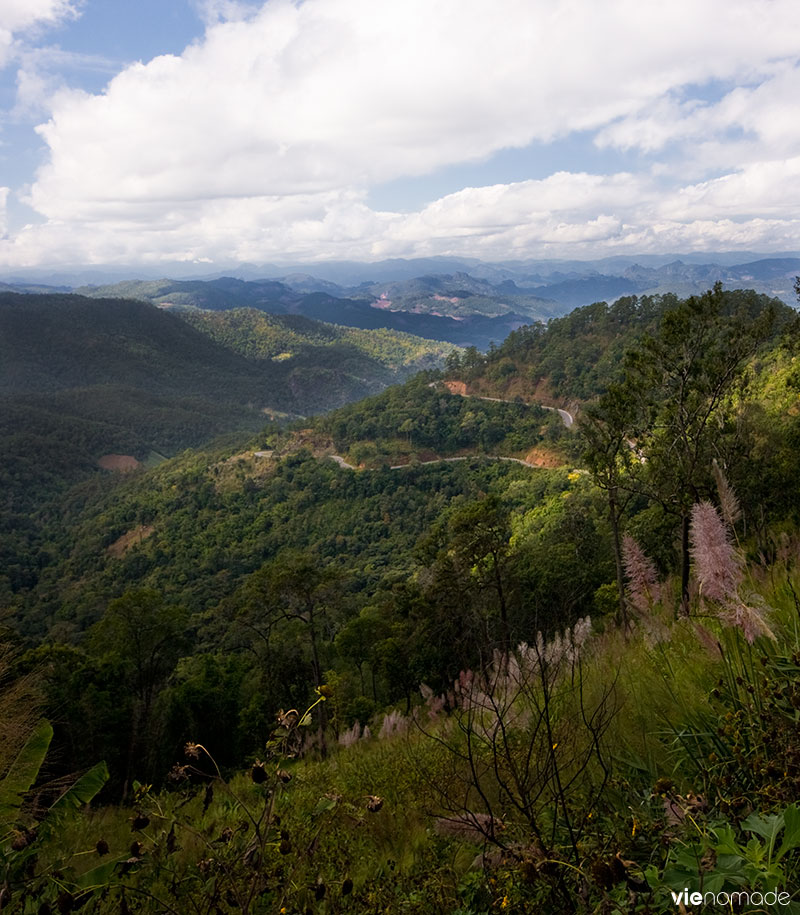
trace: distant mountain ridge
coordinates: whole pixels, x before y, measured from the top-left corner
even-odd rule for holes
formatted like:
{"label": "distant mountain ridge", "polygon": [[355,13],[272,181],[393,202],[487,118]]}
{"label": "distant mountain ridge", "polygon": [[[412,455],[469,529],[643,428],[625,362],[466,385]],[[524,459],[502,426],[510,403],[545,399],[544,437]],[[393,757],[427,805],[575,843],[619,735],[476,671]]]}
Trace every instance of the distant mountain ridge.
{"label": "distant mountain ridge", "polygon": [[[396,259],[368,264],[344,262],[300,265],[282,270],[274,265],[239,265],[230,276],[210,276],[188,279],[135,279],[104,285],[78,287],[77,292],[91,297],[138,298],[166,308],[194,307],[219,311],[251,307],[267,313],[300,315],[320,321],[365,329],[386,328],[459,345],[474,345],[484,350],[523,325],[561,316],[573,308],[601,301],[613,302],[621,296],[675,294],[682,297],[701,294],[720,281],[726,289],[749,288],[794,306],[793,280],[800,272],[800,257],[794,254],[770,257],[728,253],[715,255],[690,254],[671,259],[661,255],[619,256],[592,261],[509,261],[488,263],[466,258],[440,258]],[[18,286],[0,284],[0,288],[28,292],[49,291],[39,282],[22,277]]]}
{"label": "distant mountain ridge", "polygon": [[99,287],[83,287],[76,292],[93,297],[115,297],[138,298],[163,307],[193,307],[215,310],[227,310],[235,308],[253,308],[273,314],[297,314],[320,321],[365,329],[387,329],[400,331],[433,340],[442,340],[461,345],[475,345],[486,349],[491,341],[500,342],[513,330],[536,319],[534,315],[522,313],[489,307],[489,314],[471,313],[457,317],[446,314],[422,314],[407,310],[395,310],[372,307],[377,295],[367,290],[362,291],[359,298],[350,297],[345,289],[339,297],[323,291],[298,292],[285,283],[272,280],[246,281],[230,277],[206,281],[175,281],[166,279],[158,281],[134,281]]}

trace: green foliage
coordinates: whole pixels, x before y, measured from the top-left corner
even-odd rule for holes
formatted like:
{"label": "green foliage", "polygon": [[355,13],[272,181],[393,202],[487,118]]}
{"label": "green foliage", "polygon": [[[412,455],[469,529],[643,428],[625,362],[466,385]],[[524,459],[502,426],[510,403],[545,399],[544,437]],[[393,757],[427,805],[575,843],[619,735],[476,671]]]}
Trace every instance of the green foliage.
{"label": "green foliage", "polygon": [[377,453],[370,463],[400,463],[402,455],[421,454],[424,460],[434,454],[457,454],[465,450],[496,454],[523,454],[542,441],[544,424],[551,418],[545,411],[535,406],[512,403],[497,403],[454,396],[438,388],[428,375],[422,374],[401,387],[393,387],[381,394],[329,414],[320,421],[320,428],[327,432],[342,451],[348,451],[366,440],[374,444]]}
{"label": "green foliage", "polygon": [[[688,888],[690,892],[734,893],[745,888],[757,888],[761,894],[787,890],[795,867],[787,871],[784,859],[800,850],[800,810],[793,803],[777,813],[766,816],[753,813],[736,825],[725,822],[716,825],[692,823],[690,827],[696,835],[678,843],[671,849],[661,879],[665,885],[678,892]],[[764,911],[796,913],[800,910],[800,903],[767,905]]]}
{"label": "green foliage", "polygon": [[397,381],[411,373],[424,369],[437,368],[443,358],[460,351],[453,345],[386,329],[365,330],[320,322],[298,315],[272,315],[252,309],[234,309],[222,312],[213,312],[188,309],[178,313],[182,319],[230,349],[252,359],[285,361],[290,358],[304,366],[337,367],[349,374],[374,375],[371,387]]}
{"label": "green foliage", "polygon": [[53,737],[53,729],[48,721],[42,720],[35,725],[0,781],[0,880],[2,884],[0,899],[3,909],[13,903],[19,911],[29,911],[27,904],[32,888],[38,881],[34,875],[38,854],[44,844],[56,835],[65,818],[93,800],[108,778],[106,763],[99,763],[78,778],[69,780],[55,801],[39,813],[36,822],[25,806],[32,788],[38,780]]}
{"label": "green foliage", "polygon": [[47,720],[41,720],[25,742],[0,781],[0,829],[6,830],[14,824],[25,795],[30,789],[37,777],[52,740],[53,728]]}

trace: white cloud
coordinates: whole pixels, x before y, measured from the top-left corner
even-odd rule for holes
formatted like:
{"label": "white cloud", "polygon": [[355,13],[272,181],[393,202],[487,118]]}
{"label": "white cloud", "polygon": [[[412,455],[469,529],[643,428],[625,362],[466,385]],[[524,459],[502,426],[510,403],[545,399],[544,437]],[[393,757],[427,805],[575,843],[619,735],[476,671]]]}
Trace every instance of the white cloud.
{"label": "white cloud", "polygon": [[119,70],[119,63],[99,54],[90,54],[65,51],[55,45],[36,48],[27,48],[17,52],[18,65],[16,76],[17,89],[15,106],[10,113],[12,119],[24,120],[34,123],[33,119],[49,116],[52,99],[66,88],[65,74],[80,72],[89,72],[111,76]]}
{"label": "white cloud", "polygon": [[[47,222],[23,231],[0,251],[7,262],[236,258],[252,260],[423,253],[458,253],[497,256],[694,244],[733,246],[746,236],[772,248],[768,232],[800,238],[779,190],[789,173],[779,165],[800,153],[800,123],[792,110],[799,91],[800,5],[794,0],[674,0],[670,4],[614,0],[409,0],[397,5],[364,0],[273,0],[254,10],[250,4],[198,0],[207,13],[207,34],[180,54],[129,66],[98,95],[61,89],[50,96],[50,117],[38,130],[50,153],[25,199]],[[559,172],[543,180],[462,190],[407,215],[373,212],[363,202],[371,185],[483,159],[496,152],[588,130],[598,132],[597,144],[654,153],[676,147],[660,170],[605,175]],[[731,90],[713,105],[693,92],[713,79],[730,84]],[[37,101],[45,88],[33,74],[26,88]],[[36,0],[40,7],[65,12],[67,2]]]}
{"label": "white cloud", "polygon": [[53,25],[69,17],[77,14],[77,6],[74,0],[1,0],[0,5],[0,67],[4,67],[10,58],[16,35],[38,27]]}
{"label": "white cloud", "polygon": [[71,0],[4,0],[0,6],[0,28],[10,32],[22,31],[41,24],[52,24],[76,13],[76,4]]}
{"label": "white cloud", "polygon": [[800,96],[800,65],[795,60],[773,65],[773,73],[758,85],[733,87],[716,103],[704,103],[696,99],[678,100],[674,94],[659,100],[647,110],[616,121],[597,133],[597,146],[657,152],[672,144],[679,144],[674,170],[684,175],[690,172],[699,175],[717,169],[733,169],[769,157],[775,159],[796,154],[800,149],[800,120],[797,116],[797,100]]}
{"label": "white cloud", "polygon": [[[0,247],[0,261],[16,264],[36,263],[40,251],[47,251],[51,263],[120,263],[211,260],[224,262],[307,261],[338,258],[366,260],[393,256],[468,255],[492,259],[515,257],[587,257],[618,253],[734,249],[783,250],[800,249],[800,222],[790,204],[780,201],[779,187],[788,188],[788,200],[795,199],[800,163],[788,163],[784,169],[764,168],[666,192],[655,178],[625,173],[608,176],[561,172],[542,180],[466,189],[444,197],[411,214],[371,211],[357,191],[331,191],[283,196],[236,197],[179,201],[167,208],[160,202],[144,202],[134,210],[112,204],[86,221],[53,221],[27,228]],[[761,215],[765,188],[774,204]]]}

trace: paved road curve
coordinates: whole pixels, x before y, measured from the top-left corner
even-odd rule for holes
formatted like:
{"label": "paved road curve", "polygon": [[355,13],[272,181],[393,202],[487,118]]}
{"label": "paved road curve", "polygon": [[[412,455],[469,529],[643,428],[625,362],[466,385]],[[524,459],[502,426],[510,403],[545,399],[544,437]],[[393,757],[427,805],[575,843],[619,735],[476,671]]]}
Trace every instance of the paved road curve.
{"label": "paved road curve", "polygon": [[566,410],[549,406],[539,403],[530,403],[521,401],[469,394],[460,394],[459,396],[493,402],[509,403],[527,406],[537,406],[545,410],[558,412],[564,424],[568,428],[572,428],[574,421],[574,417]]}
{"label": "paved road curve", "polygon": [[[475,453],[470,455],[462,456],[441,458],[425,461],[412,462],[399,465],[390,465],[387,469],[394,470],[398,470],[418,466],[425,466],[445,462],[456,462],[470,460],[477,458],[482,458],[488,460],[514,462],[530,468],[541,469],[538,465],[518,458],[503,456],[491,455]],[[341,455],[331,454],[327,456],[341,467],[346,469],[357,470],[358,468],[347,462]]]}

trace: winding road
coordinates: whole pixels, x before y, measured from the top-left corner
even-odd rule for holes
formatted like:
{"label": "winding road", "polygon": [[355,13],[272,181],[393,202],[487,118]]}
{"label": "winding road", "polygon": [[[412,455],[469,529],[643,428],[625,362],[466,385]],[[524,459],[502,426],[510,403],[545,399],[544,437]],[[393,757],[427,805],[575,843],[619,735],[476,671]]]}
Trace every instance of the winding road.
{"label": "winding road", "polygon": [[[539,465],[518,458],[503,456],[480,454],[441,458],[425,461],[396,465],[390,465],[388,469],[397,470],[413,466],[422,466],[445,462],[458,462],[480,457],[491,460],[514,462],[530,468],[540,469]],[[516,404],[523,406],[537,406],[548,411],[557,412],[561,418],[566,428],[571,429],[574,423],[574,416],[566,410],[538,403],[528,403],[523,401],[468,394],[459,392],[458,396],[493,402]],[[331,454],[327,456],[344,469],[357,470],[358,468],[346,461],[341,455]],[[435,387],[437,383],[433,382],[428,386]]]}
{"label": "winding road", "polygon": [[493,402],[516,404],[524,406],[537,406],[546,410],[558,413],[567,428],[572,428],[574,421],[574,416],[566,410],[538,403],[530,403],[521,401],[470,394],[459,394],[459,396]]}
{"label": "winding road", "polygon": [[[397,465],[389,465],[388,470],[397,470],[446,462],[457,462],[481,458],[488,460],[514,462],[530,468],[541,469],[539,465],[518,458],[503,456],[475,453],[470,455],[440,458]],[[356,470],[360,469],[349,463],[341,455],[331,454],[326,456],[345,469]]]}

